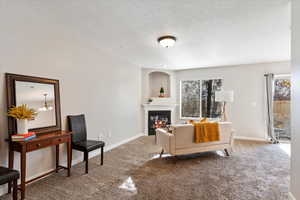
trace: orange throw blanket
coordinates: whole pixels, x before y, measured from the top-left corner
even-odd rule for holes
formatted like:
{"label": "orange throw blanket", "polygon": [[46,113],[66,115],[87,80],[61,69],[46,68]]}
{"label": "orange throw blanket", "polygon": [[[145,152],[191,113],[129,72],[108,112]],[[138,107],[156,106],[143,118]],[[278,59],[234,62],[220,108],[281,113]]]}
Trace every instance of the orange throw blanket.
{"label": "orange throw blanket", "polygon": [[195,128],[194,130],[195,136],[195,143],[211,142],[220,140],[220,137],[219,124],[214,122],[201,122],[199,123],[195,123],[193,124]]}

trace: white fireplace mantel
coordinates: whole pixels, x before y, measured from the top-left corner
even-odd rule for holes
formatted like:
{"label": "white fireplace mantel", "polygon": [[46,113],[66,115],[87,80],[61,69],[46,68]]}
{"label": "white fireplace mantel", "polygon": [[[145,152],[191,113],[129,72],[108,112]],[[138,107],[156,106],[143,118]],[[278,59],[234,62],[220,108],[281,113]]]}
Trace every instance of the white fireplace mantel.
{"label": "white fireplace mantel", "polygon": [[144,128],[144,134],[147,135],[148,135],[148,112],[151,111],[171,111],[171,124],[174,124],[175,120],[175,111],[177,104],[153,104],[149,103],[151,104],[143,104],[144,110],[144,117],[145,121]]}

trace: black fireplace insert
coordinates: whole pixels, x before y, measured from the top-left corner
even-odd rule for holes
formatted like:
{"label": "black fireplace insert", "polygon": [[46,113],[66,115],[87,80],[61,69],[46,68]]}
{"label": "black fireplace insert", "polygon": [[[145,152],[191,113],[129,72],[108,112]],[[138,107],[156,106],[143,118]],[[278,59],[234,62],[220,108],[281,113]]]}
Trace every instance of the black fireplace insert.
{"label": "black fireplace insert", "polygon": [[155,132],[156,128],[162,128],[166,127],[166,126],[171,124],[171,111],[167,110],[160,110],[158,111],[149,111],[148,114],[148,135],[155,135]]}

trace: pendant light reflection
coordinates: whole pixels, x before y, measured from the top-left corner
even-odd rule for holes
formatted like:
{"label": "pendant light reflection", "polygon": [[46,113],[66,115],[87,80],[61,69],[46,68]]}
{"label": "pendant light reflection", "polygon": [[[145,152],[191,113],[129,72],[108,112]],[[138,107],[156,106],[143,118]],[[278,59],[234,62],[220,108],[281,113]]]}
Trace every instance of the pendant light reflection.
{"label": "pendant light reflection", "polygon": [[39,108],[38,110],[41,112],[49,111],[53,110],[53,107],[50,105],[48,105],[47,100],[48,93],[47,95],[45,92],[44,97],[45,98],[43,107]]}

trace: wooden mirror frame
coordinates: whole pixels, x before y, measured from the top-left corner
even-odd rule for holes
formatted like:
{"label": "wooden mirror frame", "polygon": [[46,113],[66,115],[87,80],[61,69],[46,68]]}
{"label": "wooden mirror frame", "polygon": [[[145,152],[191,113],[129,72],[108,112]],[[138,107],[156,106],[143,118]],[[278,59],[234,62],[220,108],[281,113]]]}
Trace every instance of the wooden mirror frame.
{"label": "wooden mirror frame", "polygon": [[[16,81],[32,82],[35,83],[50,84],[54,85],[55,104],[55,108],[56,124],[55,126],[44,127],[31,129],[29,130],[35,132],[36,134],[40,134],[54,131],[58,131],[61,130],[61,116],[60,97],[59,80],[45,78],[29,76],[14,74],[6,73],[5,76],[6,80],[7,98],[7,112],[11,107],[16,106],[16,90],[15,85],[16,87]],[[16,119],[12,118],[13,117],[8,117],[8,130],[9,136],[17,133],[17,126]]]}

